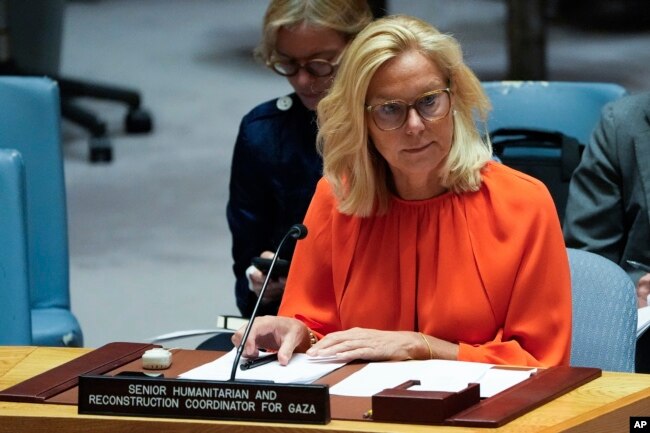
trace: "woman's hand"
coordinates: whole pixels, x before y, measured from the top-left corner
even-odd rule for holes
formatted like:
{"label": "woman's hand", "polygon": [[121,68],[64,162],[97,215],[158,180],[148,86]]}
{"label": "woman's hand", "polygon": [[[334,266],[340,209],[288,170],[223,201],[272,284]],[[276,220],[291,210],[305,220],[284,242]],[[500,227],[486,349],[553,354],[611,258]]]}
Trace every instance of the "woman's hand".
{"label": "woman's hand", "polygon": [[[263,349],[278,352],[278,360],[281,365],[287,365],[294,352],[304,352],[309,346],[309,332],[306,326],[301,321],[292,318],[277,316],[262,316],[255,319],[245,346],[242,353],[244,357],[254,358],[259,356],[259,349]],[[237,347],[241,344],[245,326],[243,326],[235,332],[232,339],[233,344]]]}
{"label": "woman's hand", "polygon": [[377,361],[419,359],[457,359],[457,345],[429,336],[415,332],[401,331],[384,331],[360,328],[353,328],[348,330],[331,333],[327,335],[306,352],[311,356],[335,356],[346,362],[358,359]]}
{"label": "woman's hand", "polygon": [[[276,280],[271,279],[266,289],[262,303],[266,303],[277,300],[280,300],[283,294],[286,282],[286,277],[281,277]],[[246,272],[249,282],[249,289],[255,293],[259,297],[260,292],[267,275],[263,273],[263,272],[251,265]],[[269,251],[265,251],[260,254],[260,257],[271,259],[274,257],[274,253]]]}
{"label": "woman's hand", "polygon": [[646,274],[642,276],[639,280],[637,284],[637,296],[638,308],[648,306],[648,297],[650,294],[650,273],[646,273]]}

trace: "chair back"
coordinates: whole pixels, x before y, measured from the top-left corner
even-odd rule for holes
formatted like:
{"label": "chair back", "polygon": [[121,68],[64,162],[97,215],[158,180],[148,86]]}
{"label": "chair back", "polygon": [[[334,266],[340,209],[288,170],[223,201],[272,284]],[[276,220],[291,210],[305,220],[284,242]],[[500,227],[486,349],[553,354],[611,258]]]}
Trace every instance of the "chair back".
{"label": "chair back", "polygon": [[606,83],[519,81],[504,81],[500,82],[484,82],[483,86],[493,105],[487,127],[493,143],[495,155],[505,164],[540,180],[545,184],[554,200],[559,219],[563,222],[567,199],[570,179],[580,160],[582,151],[598,121],[603,105],[625,94],[625,89],[619,85]]}
{"label": "chair back", "polygon": [[605,104],[626,94],[626,89],[617,84],[594,82],[558,82],[536,81],[497,81],[481,83],[494,106],[488,121],[488,130],[492,131],[503,128],[522,128],[558,131],[575,138],[582,144],[587,144],[600,116],[600,111]]}
{"label": "chair back", "polygon": [[594,253],[568,248],[572,284],[573,306],[573,328],[571,355],[571,365],[594,367],[609,371],[635,372],[635,354],[637,317],[636,290],[634,284],[626,272],[615,263]]}
{"label": "chair back", "polygon": [[68,238],[67,227],[66,202],[60,127],[60,104],[57,83],[45,77],[20,77],[2,76],[0,80],[0,107],[8,107],[0,111],[0,147],[7,147],[19,150],[25,165],[29,277],[32,314],[33,344],[47,346],[80,346],[82,342],[81,330],[77,321],[70,311]]}
{"label": "chair back", "polygon": [[32,345],[32,335],[27,258],[27,245],[25,203],[25,183],[23,162],[19,152],[12,149],[0,149],[0,240],[0,305],[0,345]]}

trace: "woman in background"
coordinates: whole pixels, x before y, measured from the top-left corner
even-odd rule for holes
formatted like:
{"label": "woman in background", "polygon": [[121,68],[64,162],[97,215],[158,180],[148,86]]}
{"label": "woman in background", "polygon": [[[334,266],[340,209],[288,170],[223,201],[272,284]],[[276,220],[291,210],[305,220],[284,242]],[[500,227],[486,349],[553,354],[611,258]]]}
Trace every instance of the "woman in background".
{"label": "woman in background", "polygon": [[[246,317],[250,316],[265,277],[263,273],[251,265],[252,258],[258,256],[270,258],[280,241],[291,225],[302,221],[318,180],[322,174],[322,161],[316,150],[316,107],[329,88],[343,52],[351,39],[372,20],[372,14],[365,0],[272,0],[269,5],[264,19],[263,38],[255,53],[271,70],[287,78],[295,93],[266,102],[254,108],[242,120],[233,155],[227,216],[232,238],[233,269],[236,277],[236,298],[241,314]],[[265,314],[276,314],[284,290],[285,278],[270,281],[259,311]],[[294,245],[289,243],[282,252],[282,258],[291,259]]]}

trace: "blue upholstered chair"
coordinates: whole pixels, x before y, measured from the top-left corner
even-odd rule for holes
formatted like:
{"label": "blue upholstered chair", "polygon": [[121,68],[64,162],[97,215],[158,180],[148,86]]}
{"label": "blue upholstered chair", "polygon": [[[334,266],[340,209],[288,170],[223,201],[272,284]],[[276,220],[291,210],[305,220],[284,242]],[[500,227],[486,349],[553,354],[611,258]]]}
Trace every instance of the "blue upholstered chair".
{"label": "blue upholstered chair", "polygon": [[609,371],[635,372],[635,361],[637,314],[636,291],[634,284],[625,271],[613,262],[594,253],[568,248],[571,273],[573,301],[573,337],[571,351],[571,365],[596,367]]}
{"label": "blue upholstered chair", "polygon": [[582,145],[586,145],[599,118],[602,107],[608,102],[619,98],[627,92],[619,85],[606,83],[519,81],[483,82],[482,84],[494,107],[488,120],[487,131],[492,137],[496,155],[503,163],[537,178],[545,183],[553,198],[561,221],[564,217],[570,179],[580,160]]}
{"label": "blue upholstered chair", "polygon": [[30,302],[28,277],[25,196],[25,183],[23,162],[19,152],[12,149],[0,149],[0,240],[0,307],[0,345],[30,345],[32,341]]}
{"label": "blue upholstered chair", "polygon": [[492,131],[502,128],[531,128],[558,131],[575,138],[582,144],[587,144],[600,115],[601,108],[608,102],[617,99],[627,93],[622,86],[612,83],[524,81],[496,81],[482,83],[493,105],[493,110],[488,121],[488,130]]}
{"label": "blue upholstered chair", "polygon": [[0,80],[0,147],[16,149],[22,156],[25,168],[26,194],[26,223],[28,242],[27,247],[33,344],[45,346],[81,346],[83,342],[81,329],[77,320],[70,310],[69,281],[69,268],[66,201],[60,133],[60,110],[58,89],[55,82],[47,78],[2,76]]}

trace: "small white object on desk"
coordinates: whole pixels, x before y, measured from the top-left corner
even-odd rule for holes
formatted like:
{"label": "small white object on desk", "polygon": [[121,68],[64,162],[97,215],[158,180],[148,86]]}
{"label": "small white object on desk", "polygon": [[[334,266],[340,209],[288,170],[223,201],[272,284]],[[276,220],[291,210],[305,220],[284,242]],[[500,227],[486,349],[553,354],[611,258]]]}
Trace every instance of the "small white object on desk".
{"label": "small white object on desk", "polygon": [[144,369],[153,370],[159,370],[169,368],[172,362],[172,354],[169,350],[162,348],[155,348],[146,351],[142,356],[142,365]]}

